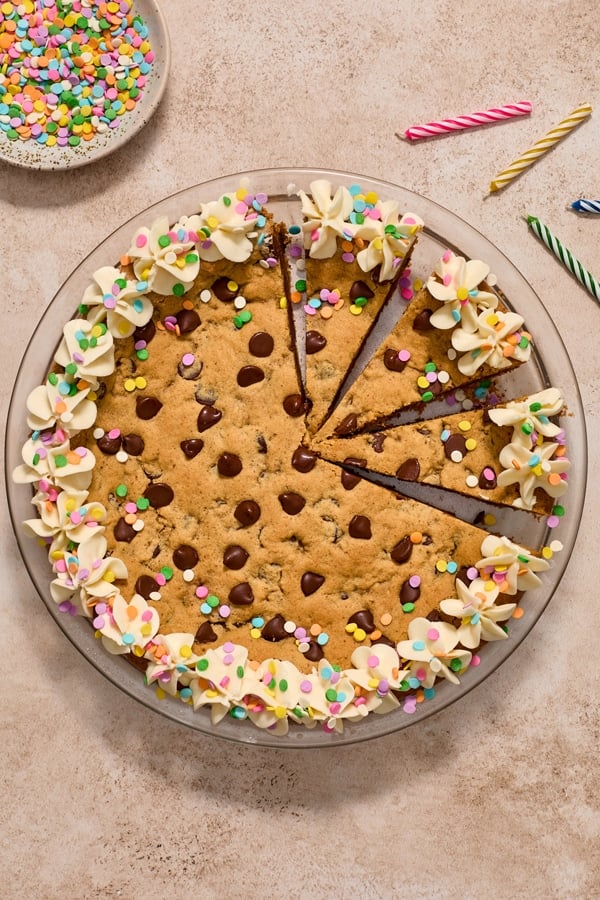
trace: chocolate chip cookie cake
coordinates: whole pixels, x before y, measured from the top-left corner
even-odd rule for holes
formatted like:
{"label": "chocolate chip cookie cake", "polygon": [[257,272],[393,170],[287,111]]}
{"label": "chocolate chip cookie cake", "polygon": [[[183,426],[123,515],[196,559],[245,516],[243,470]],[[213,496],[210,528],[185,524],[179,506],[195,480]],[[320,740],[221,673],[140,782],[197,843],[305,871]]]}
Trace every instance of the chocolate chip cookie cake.
{"label": "chocolate chip cookie cake", "polygon": [[[48,548],[51,598],[65,614],[85,616],[107,653],[123,655],[141,670],[149,688],[198,709],[208,707],[213,724],[228,716],[280,734],[300,725],[334,732],[375,712],[406,711],[434,695],[440,679],[456,684],[481,660],[486,642],[505,640],[524,592],[539,587],[553,550],[531,548],[401,492],[403,481],[437,484],[456,494],[528,511],[530,515],[560,516],[569,466],[560,418],[565,404],[558,388],[502,401],[493,392],[493,376],[527,364],[532,339],[522,318],[504,306],[485,263],[446,252],[425,284],[408,303],[399,299],[424,224],[417,214],[363,189],[318,180],[296,195],[294,221],[278,222],[266,195],[246,185],[200,204],[197,212],[172,221],[162,218],[136,230],[120,258],[91,273],[88,288],[75,301],[44,383],[29,393],[26,414],[29,433],[13,480],[32,487],[35,513],[24,526]],[[441,417],[429,412],[428,400],[451,395],[458,388],[473,389],[473,407]],[[346,386],[367,341],[380,328],[384,309],[398,319],[350,387]],[[404,408],[419,409],[419,422],[393,426],[388,419]],[[396,477],[393,490],[381,476]]]}

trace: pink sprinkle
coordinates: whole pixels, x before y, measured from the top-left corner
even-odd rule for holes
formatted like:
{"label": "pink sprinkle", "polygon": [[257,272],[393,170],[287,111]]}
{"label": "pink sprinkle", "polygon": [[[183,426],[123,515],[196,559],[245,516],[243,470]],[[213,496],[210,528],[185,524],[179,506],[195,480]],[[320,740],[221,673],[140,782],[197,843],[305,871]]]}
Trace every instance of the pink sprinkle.
{"label": "pink sprinkle", "polygon": [[294,633],[294,637],[299,640],[303,640],[307,635],[305,628],[301,627],[297,627]]}
{"label": "pink sprinkle", "polygon": [[474,567],[470,567],[467,571],[467,576],[471,581],[477,578],[479,574],[478,568]]}
{"label": "pink sprinkle", "polygon": [[317,241],[319,237],[319,229],[317,228],[312,231],[310,236],[312,241]]}
{"label": "pink sprinkle", "polygon": [[412,575],[409,579],[409,583],[411,587],[415,588],[419,587],[421,583],[421,579],[419,575]]}
{"label": "pink sprinkle", "polygon": [[411,357],[410,351],[405,349],[403,349],[398,352],[398,355],[399,359],[403,362],[407,362]]}
{"label": "pink sprinkle", "polygon": [[343,261],[347,263],[351,263],[354,261],[355,257],[353,253],[349,252],[344,252],[341,257]]}
{"label": "pink sprinkle", "polygon": [[410,288],[402,288],[401,291],[401,296],[404,300],[408,300],[407,301],[412,299],[414,295],[413,290]]}
{"label": "pink sprinkle", "polygon": [[185,366],[190,366],[194,363],[195,359],[195,357],[193,353],[187,353],[183,355],[182,360],[182,364]]}
{"label": "pink sprinkle", "polygon": [[368,661],[367,659],[367,664],[369,668],[376,668],[379,664],[379,657],[373,654],[373,655],[369,656]]}
{"label": "pink sprinkle", "polygon": [[93,619],[92,625],[93,623],[94,628],[98,629],[102,629],[105,624],[105,620],[102,616],[98,616]]}
{"label": "pink sprinkle", "polygon": [[329,708],[331,713],[335,715],[341,711],[341,704],[338,702],[335,702],[331,703]]}
{"label": "pink sprinkle", "polygon": [[479,656],[475,654],[472,657],[470,665],[476,667],[480,665],[481,660]]}
{"label": "pink sprinkle", "polygon": [[73,361],[80,364],[84,361],[84,357],[81,353],[77,352],[73,352]]}
{"label": "pink sprinkle", "polygon": [[304,310],[307,314],[312,316],[316,315],[316,309],[307,304],[305,305],[304,306]]}
{"label": "pink sprinkle", "polygon": [[233,652],[235,648],[234,644],[232,642],[228,641],[224,643],[223,648],[224,652],[229,654]]}
{"label": "pink sprinkle", "polygon": [[126,503],[124,508],[127,514],[133,514],[137,513],[137,507],[135,503],[136,502],[128,501],[130,502]]}
{"label": "pink sprinkle", "polygon": [[161,572],[155,574],[155,579],[156,583],[160,586],[164,586],[166,583],[166,578],[163,573],[159,573]]}
{"label": "pink sprinkle", "polygon": [[136,247],[141,248],[145,247],[147,243],[147,237],[143,234],[138,234],[135,240]]}
{"label": "pink sprinkle", "polygon": [[552,515],[548,517],[547,522],[547,526],[550,528],[555,528],[559,525],[560,521],[559,517],[555,515]]}
{"label": "pink sprinkle", "polygon": [[231,665],[234,661],[234,656],[230,653],[226,653],[223,657],[223,663],[226,665]]}
{"label": "pink sprinkle", "polygon": [[438,639],[440,635],[439,636],[439,631],[435,628],[430,628],[427,632],[427,638],[430,640],[434,641]]}
{"label": "pink sprinkle", "polygon": [[82,517],[78,510],[75,510],[71,513],[70,518],[71,524],[76,525],[80,524],[82,520]]}
{"label": "pink sprinkle", "polygon": [[109,439],[114,440],[118,438],[121,434],[121,433],[120,429],[116,428],[109,430],[108,435]]}
{"label": "pink sprinkle", "polygon": [[442,283],[446,286],[448,286],[451,282],[452,278],[450,274],[446,273],[443,277],[442,279]]}
{"label": "pink sprinkle", "polygon": [[451,254],[452,256],[450,249],[447,249],[444,253],[442,257],[442,261],[445,263],[449,262],[450,258],[451,260]]}
{"label": "pink sprinkle", "polygon": [[56,561],[54,565],[57,572],[62,573],[66,573],[67,569],[66,563],[64,559],[60,559]]}
{"label": "pink sprinkle", "polygon": [[141,615],[141,617],[142,621],[146,622],[150,622],[151,621],[153,617],[153,613],[152,609],[146,609]]}
{"label": "pink sprinkle", "polygon": [[357,697],[354,701],[354,706],[356,707],[361,706],[366,704],[366,698],[363,696],[359,697]]}
{"label": "pink sprinkle", "polygon": [[227,605],[223,605],[219,607],[219,614],[220,614],[222,618],[226,618],[231,614],[231,610],[229,606]]}
{"label": "pink sprinkle", "polygon": [[312,685],[310,681],[308,680],[303,680],[300,685],[300,688],[303,693],[310,693],[312,690]]}
{"label": "pink sprinkle", "polygon": [[435,383],[438,379],[438,376],[436,372],[427,372],[425,376],[427,381],[431,384]]}
{"label": "pink sprinkle", "polygon": [[426,674],[427,676],[426,670],[422,668],[418,668],[414,673],[417,679],[421,682],[423,682],[426,678]]}
{"label": "pink sprinkle", "polygon": [[247,205],[242,201],[239,201],[234,207],[235,212],[236,212],[241,215],[245,215],[247,213],[248,209]]}
{"label": "pink sprinkle", "polygon": [[76,447],[74,451],[76,455],[77,455],[81,458],[85,458],[85,455],[86,457],[88,450],[84,447]]}
{"label": "pink sprinkle", "polygon": [[197,587],[195,593],[196,595],[199,599],[203,599],[207,597],[209,592],[206,586],[202,585]]}
{"label": "pink sprinkle", "polygon": [[137,350],[145,349],[148,343],[144,340],[137,340],[134,345],[134,349]]}
{"label": "pink sprinkle", "polygon": [[98,615],[102,615],[107,612],[108,608],[106,604],[102,602],[99,603],[95,605],[95,611]]}
{"label": "pink sprinkle", "polygon": [[268,196],[265,192],[260,192],[256,194],[256,200],[262,205],[263,205],[268,202]]}
{"label": "pink sprinkle", "polygon": [[230,677],[226,675],[223,677],[219,683],[222,688],[226,688],[228,685],[230,681]]}

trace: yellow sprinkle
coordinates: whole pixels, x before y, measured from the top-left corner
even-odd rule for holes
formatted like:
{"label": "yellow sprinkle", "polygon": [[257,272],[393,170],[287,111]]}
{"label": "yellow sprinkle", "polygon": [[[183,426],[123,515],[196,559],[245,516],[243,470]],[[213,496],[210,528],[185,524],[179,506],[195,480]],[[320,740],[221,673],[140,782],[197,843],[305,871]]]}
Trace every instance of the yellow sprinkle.
{"label": "yellow sprinkle", "polygon": [[212,699],[218,697],[219,695],[217,691],[211,689],[207,689],[205,692],[205,696],[208,698]]}
{"label": "yellow sprinkle", "polygon": [[279,306],[282,310],[283,309],[287,308],[287,300],[285,296],[282,296],[279,301]]}
{"label": "yellow sprinkle", "polygon": [[370,191],[365,194],[365,203],[375,205],[378,200],[378,195],[375,191]]}
{"label": "yellow sprinkle", "polygon": [[253,628],[250,630],[250,634],[251,638],[256,639],[260,638],[261,634],[261,630],[258,628]]}
{"label": "yellow sprinkle", "polygon": [[463,300],[467,299],[468,295],[468,291],[465,287],[462,287],[458,288],[456,293],[457,299],[462,300]]}
{"label": "yellow sprinkle", "polygon": [[438,560],[436,563],[436,568],[438,572],[443,573],[447,571],[447,562],[444,560]]}
{"label": "yellow sprinkle", "polygon": [[98,324],[93,326],[91,330],[91,336],[95,337],[97,338],[102,336],[103,332],[103,331],[102,327]]}
{"label": "yellow sprinkle", "polygon": [[107,570],[103,576],[103,580],[109,583],[113,583],[114,582],[116,577],[114,573],[110,570]]}
{"label": "yellow sprinkle", "polygon": [[470,451],[474,450],[477,446],[477,441],[473,438],[468,438],[465,443],[466,448],[469,452]]}
{"label": "yellow sprinkle", "polygon": [[177,267],[181,270],[185,268],[186,263],[185,258],[178,258],[175,263],[176,267]]}
{"label": "yellow sprinkle", "polygon": [[356,304],[352,304],[349,308],[350,313],[353,315],[357,316],[362,314],[364,307],[357,306]]}
{"label": "yellow sprinkle", "polygon": [[248,195],[248,191],[245,188],[241,187],[236,191],[235,195],[238,200],[244,200],[244,198]]}
{"label": "yellow sprinkle", "polygon": [[160,687],[157,687],[156,692],[156,699],[161,700],[165,699],[166,695],[165,691]]}
{"label": "yellow sprinkle", "polygon": [[466,432],[470,430],[471,428],[471,423],[467,420],[462,420],[462,421],[458,423],[458,427],[461,431]]}
{"label": "yellow sprinkle", "polygon": [[124,381],[124,389],[128,392],[132,392],[134,391],[136,387],[135,380],[131,378],[129,378]]}
{"label": "yellow sprinkle", "polygon": [[146,380],[143,376],[139,376],[135,378],[135,387],[140,389],[144,389],[147,385],[147,381]]}
{"label": "yellow sprinkle", "polygon": [[429,387],[429,383],[427,379],[423,376],[421,376],[417,379],[417,383],[418,387],[423,388],[427,388]]}
{"label": "yellow sprinkle", "polygon": [[352,634],[356,631],[357,627],[358,626],[354,623],[350,623],[345,626],[346,633]]}
{"label": "yellow sprinkle", "polygon": [[138,657],[142,657],[143,656],[145,651],[144,648],[137,645],[134,645],[132,649],[133,654]]}
{"label": "yellow sprinkle", "polygon": [[490,526],[495,524],[496,522],[496,518],[493,514],[489,513],[484,516],[484,524]]}
{"label": "yellow sprinkle", "polygon": [[543,558],[548,559],[552,558],[553,554],[553,552],[550,547],[547,546],[542,549],[542,554]]}
{"label": "yellow sprinkle", "polygon": [[368,683],[368,687],[371,689],[375,689],[378,687],[379,683],[379,679],[375,678],[369,678]]}
{"label": "yellow sprinkle", "polygon": [[493,591],[496,587],[495,582],[490,579],[484,583],[484,589],[489,592]]}
{"label": "yellow sprinkle", "polygon": [[237,284],[234,280],[229,280],[227,284],[228,291],[237,292],[239,288],[238,282]]}
{"label": "yellow sprinkle", "polygon": [[180,652],[181,657],[185,659],[189,658],[192,654],[192,650],[189,645],[182,645],[179,652]]}
{"label": "yellow sprinkle", "polygon": [[287,715],[287,710],[283,707],[279,706],[274,708],[274,713],[276,717],[276,718],[281,719],[286,717]]}
{"label": "yellow sprinkle", "polygon": [[73,498],[69,498],[66,502],[65,506],[66,512],[70,513],[75,509],[77,505],[75,499]]}
{"label": "yellow sprinkle", "polygon": [[129,331],[129,325],[126,320],[122,320],[119,324],[118,329],[121,335],[123,336],[127,336]]}
{"label": "yellow sprinkle", "polygon": [[366,632],[361,628],[357,627],[353,634],[353,637],[356,642],[361,642],[365,640],[367,636]]}

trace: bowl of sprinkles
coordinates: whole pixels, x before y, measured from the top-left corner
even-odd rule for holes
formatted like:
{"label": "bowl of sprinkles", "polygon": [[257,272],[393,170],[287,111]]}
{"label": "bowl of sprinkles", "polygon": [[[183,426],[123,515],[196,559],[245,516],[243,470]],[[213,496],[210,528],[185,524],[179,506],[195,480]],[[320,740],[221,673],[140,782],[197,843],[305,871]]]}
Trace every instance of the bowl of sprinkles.
{"label": "bowl of sprinkles", "polygon": [[114,151],[140,130],[151,117],[163,95],[170,61],[169,39],[163,17],[155,0],[110,0],[103,2],[83,0],[3,0],[0,4],[0,158],[18,166],[43,170],[67,169],[85,165]]}

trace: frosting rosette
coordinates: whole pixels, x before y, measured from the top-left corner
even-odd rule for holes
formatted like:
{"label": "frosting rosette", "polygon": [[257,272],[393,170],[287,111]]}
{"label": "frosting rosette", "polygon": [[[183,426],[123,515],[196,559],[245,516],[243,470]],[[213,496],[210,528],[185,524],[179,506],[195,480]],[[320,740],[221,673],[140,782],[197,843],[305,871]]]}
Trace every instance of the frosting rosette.
{"label": "frosting rosette", "polygon": [[470,651],[456,648],[459,642],[458,629],[446,622],[433,622],[421,617],[410,620],[408,627],[408,639],[397,643],[397,652],[401,658],[410,662],[410,675],[408,682],[410,687],[418,687],[431,688],[437,678],[443,678],[455,684],[459,683],[456,673],[461,673],[469,666],[472,655]]}
{"label": "frosting rosette", "polygon": [[552,422],[549,417],[559,415],[564,405],[564,398],[562,393],[559,389],[552,387],[520,400],[510,401],[501,407],[497,407],[489,410],[489,417],[495,423],[501,426],[513,427],[512,441],[530,447],[537,442],[537,436],[550,437],[555,437],[561,433],[561,427]]}
{"label": "frosting rosette", "polygon": [[185,221],[188,228],[192,229],[198,236],[198,251],[202,260],[211,261],[226,259],[232,262],[244,262],[250,257],[254,246],[248,235],[258,226],[264,226],[265,218],[258,213],[261,207],[257,202],[258,210],[253,207],[254,198],[242,189],[238,194],[225,194],[217,200],[200,204],[200,213],[192,216]]}
{"label": "frosting rosette", "polygon": [[380,218],[366,217],[364,223],[357,228],[356,237],[368,240],[368,245],[357,253],[356,259],[362,270],[368,272],[380,265],[379,281],[391,280],[402,260],[406,257],[413,245],[417,234],[422,229],[424,222],[413,213],[406,213],[399,219],[398,203],[394,201],[383,201],[375,208],[380,214]]}
{"label": "frosting rosette", "polygon": [[118,592],[100,601],[94,606],[93,626],[101,636],[103,646],[113,655],[117,655],[132,652],[138,657],[142,656],[148,643],[156,634],[159,628],[159,615],[139,594],[135,594],[129,602]]}
{"label": "frosting rosette", "polygon": [[441,601],[440,608],[448,615],[461,620],[457,631],[459,644],[470,649],[476,649],[482,640],[490,642],[507,638],[507,632],[496,623],[509,619],[516,607],[515,603],[496,605],[495,601],[499,592],[498,587],[492,582],[477,578],[468,587],[458,578],[455,584],[458,597]]}
{"label": "frosting rosette", "polygon": [[432,325],[439,329],[450,329],[459,324],[466,332],[475,332],[478,328],[478,316],[482,309],[496,309],[499,300],[494,293],[480,288],[490,276],[490,267],[480,260],[467,260],[447,250],[439,261],[426,284],[427,289],[433,298],[445,304],[439,309],[435,310],[430,319]]}
{"label": "frosting rosette", "polygon": [[570,461],[563,456],[556,456],[563,448],[558,443],[541,443],[530,449],[520,444],[510,443],[502,449],[499,455],[499,461],[504,468],[498,476],[497,483],[501,487],[517,484],[521,496],[512,503],[515,507],[531,510],[535,506],[537,489],[541,489],[552,498],[559,498],[567,489],[566,473],[570,470]]}
{"label": "frosting rosette", "polygon": [[521,362],[528,360],[531,352],[531,335],[521,330],[524,321],[522,317],[513,312],[492,311],[485,309],[479,315],[475,332],[461,327],[455,329],[452,334],[452,345],[456,351],[465,354],[458,359],[458,368],[461,373],[468,376],[474,375],[483,365],[500,370],[509,366],[512,359]]}
{"label": "frosting rosette", "polygon": [[54,361],[65,369],[65,374],[74,382],[83,379],[93,387],[97,387],[98,379],[110,375],[114,369],[114,348],[113,337],[103,322],[94,324],[84,319],[74,319],[65,324],[63,331],[63,338],[55,354]]}
{"label": "frosting rosette", "polygon": [[531,552],[504,536],[488,535],[483,541],[481,547],[482,559],[475,564],[476,568],[480,570],[481,577],[487,580],[492,579],[502,593],[513,595],[520,591],[533,589],[541,585],[541,580],[536,573],[547,571],[550,567],[550,563],[544,558],[535,556]]}
{"label": "frosting rosette", "polygon": [[92,476],[92,470],[96,462],[94,454],[84,446],[71,449],[68,439],[57,444],[46,440],[46,434],[39,435],[35,434],[25,443],[22,449],[23,464],[13,470],[13,479],[18,483],[33,483],[43,479],[52,485],[66,489],[85,490],[89,487]]}
{"label": "frosting rosette", "polygon": [[94,534],[103,532],[105,528],[102,524],[106,517],[106,510],[103,505],[95,501],[87,503],[88,495],[87,491],[69,490],[59,490],[42,480],[38,486],[39,490],[31,501],[38,513],[38,518],[26,520],[23,524],[26,531],[50,543],[49,552],[66,549],[68,544],[81,544],[91,539]]}
{"label": "frosting rosette", "polygon": [[174,633],[168,635],[158,634],[146,644],[144,658],[149,661],[146,671],[146,679],[149,684],[157,682],[164,691],[172,696],[177,696],[179,679],[191,675],[190,666],[194,666],[200,658],[192,651],[194,636],[188,633]]}
{"label": "frosting rosette", "polygon": [[51,555],[54,570],[56,577],[50,584],[51,595],[56,604],[68,602],[76,607],[79,613],[89,617],[95,600],[107,598],[115,593],[114,580],[127,578],[127,568],[121,560],[113,556],[106,556],[108,546],[105,536],[96,532],[89,541],[79,545],[74,551],[64,550],[54,551]]}
{"label": "frosting rosette", "polygon": [[91,384],[81,381],[76,384],[57,373],[50,373],[45,383],[33,389],[27,399],[27,424],[34,431],[43,431],[56,427],[70,435],[90,428],[96,419],[97,409],[95,402],[87,398],[91,391]]}
{"label": "frosting rosette", "polygon": [[195,231],[187,226],[187,220],[183,220],[170,227],[167,217],[162,217],[154,222],[150,228],[142,227],[135,234],[127,255],[133,262],[133,270],[139,281],[147,283],[148,289],[162,295],[182,295],[191,288],[200,268],[200,261],[198,249],[199,236]]}
{"label": "frosting rosette", "polygon": [[109,266],[98,269],[93,275],[93,282],[86,288],[81,302],[90,309],[86,318],[93,324],[105,320],[109,331],[116,338],[128,337],[137,328],[147,323],[153,314],[153,304],[145,295],[149,288],[147,281],[136,281],[125,279],[119,269]]}
{"label": "frosting rosette", "polygon": [[331,183],[323,178],[310,183],[311,197],[303,191],[297,191],[302,203],[302,212],[307,219],[302,226],[305,237],[305,245],[311,257],[317,259],[332,258],[336,252],[339,238],[353,239],[358,227],[348,221],[354,207],[354,201],[347,187],[339,186],[333,194]]}

